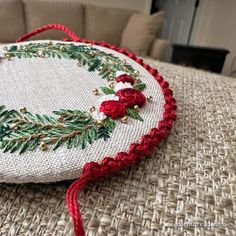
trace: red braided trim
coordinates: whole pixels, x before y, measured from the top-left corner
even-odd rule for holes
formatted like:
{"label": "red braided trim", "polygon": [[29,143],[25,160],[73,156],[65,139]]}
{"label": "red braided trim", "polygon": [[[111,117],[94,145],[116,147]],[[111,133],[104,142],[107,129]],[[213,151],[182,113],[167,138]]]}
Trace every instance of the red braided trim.
{"label": "red braided trim", "polygon": [[76,36],[77,35],[64,26],[57,24],[51,24],[42,27],[31,32],[18,39],[17,42],[21,42],[28,39],[32,36],[49,29],[56,29],[64,32],[71,38],[64,41],[73,41],[93,44],[109,48],[129,57],[145,68],[148,72],[152,74],[154,79],[156,79],[162,89],[165,101],[163,119],[157,124],[157,128],[151,129],[149,133],[141,137],[140,142],[131,144],[128,152],[120,152],[113,158],[109,157],[105,157],[100,164],[94,162],[86,163],[83,168],[83,172],[80,178],[71,184],[67,191],[66,199],[68,210],[72,218],[74,227],[74,232],[76,236],[84,236],[85,232],[83,226],[82,220],[79,209],[77,199],[78,194],[88,181],[94,181],[103,176],[110,175],[121,169],[132,165],[139,159],[151,153],[160,141],[166,139],[169,132],[176,118],[176,100],[172,97],[173,92],[169,89],[169,85],[158,72],[157,70],[144,63],[142,59],[136,57],[136,55],[116,46],[107,44],[106,42],[98,42],[85,39],[81,39]]}
{"label": "red braided trim", "polygon": [[158,123],[157,127],[150,130],[149,134],[142,136],[139,143],[134,143],[130,145],[128,152],[120,152],[114,157],[116,158],[106,157],[102,160],[101,164],[94,162],[86,163],[83,168],[83,172],[81,177],[71,184],[67,191],[66,199],[68,210],[72,218],[74,226],[74,231],[76,236],[84,236],[85,234],[83,227],[82,220],[79,209],[77,199],[78,194],[88,181],[94,181],[103,176],[110,175],[117,171],[121,169],[132,165],[139,159],[151,153],[160,141],[166,139],[169,132],[173,124],[176,119],[176,100],[172,97],[173,92],[169,89],[169,85],[158,72],[157,70],[144,63],[142,59],[136,57],[135,53],[128,53],[125,49],[119,48],[113,45],[110,45],[104,42],[97,42],[84,39],[77,39],[76,42],[90,43],[96,45],[106,47],[112,49],[129,57],[145,68],[147,71],[153,75],[154,79],[156,79],[162,89],[165,101],[163,119]]}
{"label": "red braided trim", "polygon": [[19,38],[18,38],[16,42],[22,42],[32,37],[33,36],[45,31],[53,29],[56,30],[63,31],[70,39],[74,41],[79,39],[79,37],[73,32],[70,29],[63,25],[59,24],[49,24],[42,27],[32,31],[30,33],[26,34],[23,36]]}

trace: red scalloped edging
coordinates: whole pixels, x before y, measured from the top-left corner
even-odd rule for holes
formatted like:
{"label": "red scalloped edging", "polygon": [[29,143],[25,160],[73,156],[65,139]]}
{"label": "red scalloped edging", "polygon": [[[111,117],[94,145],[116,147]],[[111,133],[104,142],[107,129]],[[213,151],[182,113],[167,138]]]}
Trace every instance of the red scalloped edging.
{"label": "red scalloped edging", "polygon": [[[98,42],[80,38],[66,27],[58,24],[51,24],[42,27],[31,32],[18,39],[17,42],[21,42],[39,33],[49,29],[56,29],[64,32],[75,42],[79,42],[102,46],[116,51],[129,57],[145,68],[157,81],[162,89],[165,101],[163,116],[163,119],[158,123],[156,128],[151,129],[149,133],[141,137],[139,142],[131,144],[128,152],[118,152],[115,158],[105,157],[100,164],[96,162],[89,162],[84,165],[82,174],[80,178],[73,182],[67,190],[66,199],[68,210],[72,218],[74,227],[74,232],[76,236],[85,236],[82,219],[78,205],[77,198],[78,194],[88,181],[94,181],[103,176],[110,175],[121,169],[132,165],[141,158],[148,155],[152,152],[159,142],[167,138],[169,132],[172,127],[173,123],[176,119],[176,101],[173,97],[173,92],[169,88],[169,84],[163,78],[158,71],[147,64],[144,63],[142,59],[136,57],[136,55],[116,46],[108,44],[105,42]],[[69,41],[66,38],[65,41]]]}

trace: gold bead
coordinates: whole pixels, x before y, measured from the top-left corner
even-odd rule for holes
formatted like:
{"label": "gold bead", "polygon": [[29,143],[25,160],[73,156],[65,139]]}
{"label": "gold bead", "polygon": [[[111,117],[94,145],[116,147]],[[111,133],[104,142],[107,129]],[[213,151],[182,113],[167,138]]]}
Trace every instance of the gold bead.
{"label": "gold bead", "polygon": [[154,101],[153,100],[153,98],[154,97],[151,96],[147,97],[147,101],[150,102]]}
{"label": "gold bead", "polygon": [[26,107],[22,107],[20,110],[20,112],[24,114],[28,112]]}
{"label": "gold bead", "polygon": [[113,81],[113,77],[112,76],[108,78],[108,81]]}
{"label": "gold bead", "polygon": [[27,136],[23,136],[21,139],[23,141],[25,141],[29,138]]}
{"label": "gold bead", "polygon": [[110,82],[112,83],[109,83],[109,86],[112,90],[114,87],[114,82]]}
{"label": "gold bead", "polygon": [[96,110],[95,106],[93,106],[90,108],[90,112],[94,112]]}
{"label": "gold bead", "polygon": [[39,146],[39,147],[42,151],[46,151],[48,148],[47,144],[45,142],[41,142]]}
{"label": "gold bead", "polygon": [[104,122],[102,121],[97,121],[96,124],[100,127],[104,126]]}
{"label": "gold bead", "polygon": [[42,57],[43,55],[43,50],[39,50],[37,54],[38,54],[38,56]]}
{"label": "gold bead", "polygon": [[65,52],[65,48],[63,46],[59,46],[61,47],[59,48],[61,52]]}
{"label": "gold bead", "polygon": [[17,124],[13,123],[11,125],[10,123],[10,128],[16,130],[18,129]]}
{"label": "gold bead", "polygon": [[63,122],[64,121],[64,117],[63,116],[59,116],[57,120],[59,121],[57,122]]}
{"label": "gold bead", "polygon": [[99,94],[98,89],[93,89],[93,91],[92,91],[94,95],[98,95]]}
{"label": "gold bead", "polygon": [[125,124],[128,122],[128,117],[127,116],[123,116],[125,117],[121,118],[121,122]]}
{"label": "gold bead", "polygon": [[139,107],[140,106],[136,105],[134,106],[134,110],[138,112],[139,111]]}
{"label": "gold bead", "polygon": [[9,61],[11,60],[11,56],[8,54],[7,54],[3,57]]}

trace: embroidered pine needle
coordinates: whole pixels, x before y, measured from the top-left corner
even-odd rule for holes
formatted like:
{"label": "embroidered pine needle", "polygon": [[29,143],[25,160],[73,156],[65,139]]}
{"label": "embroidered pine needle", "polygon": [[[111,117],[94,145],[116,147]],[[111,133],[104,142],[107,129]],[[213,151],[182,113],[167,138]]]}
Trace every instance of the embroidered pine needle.
{"label": "embroidered pine needle", "polygon": [[[9,110],[4,106],[0,106],[0,149],[3,149],[3,152],[14,152],[19,151],[19,154],[39,148],[44,152],[53,145],[53,151],[65,144],[67,148],[78,147],[83,149],[94,141],[101,138],[107,140],[115,127],[115,121],[108,117],[103,120],[95,122],[90,112],[83,112],[79,110],[61,110],[53,112],[56,117],[47,115],[33,114],[28,111],[26,107],[20,108],[20,112],[13,110]],[[13,45],[9,47],[5,47],[6,52],[4,57],[9,60],[13,58],[45,58],[49,57],[54,58],[62,58],[76,60],[79,66],[87,66],[88,72],[97,72],[102,79],[106,79],[109,83],[108,87],[100,87],[101,91],[106,95],[115,94],[114,88],[115,76],[118,71],[123,71],[133,78],[135,82],[133,90],[144,90],[147,86],[139,79],[139,72],[126,62],[115,56],[90,46],[58,43],[54,44],[50,42],[48,43],[32,43],[22,46]],[[121,119],[122,123],[128,123],[128,117],[141,121],[143,121],[138,112],[139,108],[125,108],[124,113],[117,111],[115,107],[111,107],[113,111],[125,116]],[[96,87],[92,92],[94,95],[98,95],[99,91]],[[88,111],[93,112],[97,109],[93,105]]]}

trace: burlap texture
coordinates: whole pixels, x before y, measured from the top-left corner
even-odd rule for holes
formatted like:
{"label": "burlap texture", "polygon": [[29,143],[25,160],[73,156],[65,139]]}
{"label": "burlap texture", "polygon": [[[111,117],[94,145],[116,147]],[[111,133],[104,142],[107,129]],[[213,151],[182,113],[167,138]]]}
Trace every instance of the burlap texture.
{"label": "burlap texture", "polygon": [[[96,183],[91,183],[83,190],[78,199],[81,207],[85,228],[88,236],[102,235],[117,236],[136,236],[143,235],[147,236],[166,235],[236,235],[236,179],[235,175],[236,165],[235,159],[236,153],[236,136],[235,132],[236,122],[236,85],[235,80],[204,72],[152,61],[147,61],[157,67],[170,84],[176,98],[178,107],[177,120],[167,141],[161,144],[153,155],[142,160],[134,166],[120,172],[110,178],[105,178]],[[72,225],[65,206],[65,193],[69,183],[60,183],[52,185],[0,185],[0,235],[42,235],[46,236],[73,235]]]}

